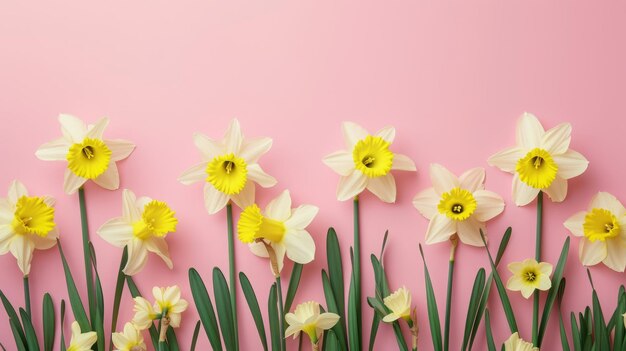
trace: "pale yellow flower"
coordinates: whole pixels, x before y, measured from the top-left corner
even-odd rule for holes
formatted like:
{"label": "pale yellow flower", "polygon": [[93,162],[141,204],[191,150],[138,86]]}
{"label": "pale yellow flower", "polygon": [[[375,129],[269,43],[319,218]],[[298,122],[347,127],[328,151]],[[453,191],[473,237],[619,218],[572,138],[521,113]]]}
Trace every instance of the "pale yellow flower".
{"label": "pale yellow flower", "polygon": [[327,156],[322,160],[326,165],[341,176],[337,190],[337,198],[341,201],[352,199],[363,191],[367,189],[383,201],[389,203],[395,202],[396,196],[396,182],[390,170],[416,171],[415,165],[413,161],[405,155],[394,153],[389,149],[395,137],[395,127],[385,127],[373,135],[357,124],[350,122],[344,122],[342,127],[347,149],[338,151]]}
{"label": "pale yellow flower", "polygon": [[188,302],[181,298],[181,292],[179,286],[172,286],[168,287],[154,287],[152,291],[155,300],[154,309],[157,314],[161,314],[166,312],[166,314],[170,319],[170,326],[177,328],[180,326],[181,320],[181,314],[188,308]]}
{"label": "pale yellow flower", "polygon": [[432,164],[430,168],[430,176],[433,187],[425,190],[415,196],[413,203],[423,216],[430,220],[426,235],[426,244],[432,244],[447,241],[456,233],[461,241],[466,244],[476,246],[483,246],[480,230],[486,232],[485,222],[500,214],[504,208],[504,201],[498,194],[485,190],[484,182],[485,178],[485,172],[483,168],[474,168],[465,172],[458,178],[444,167],[438,164]]}
{"label": "pale yellow flower", "polygon": [[552,273],[553,266],[549,263],[537,261],[529,258],[521,262],[513,262],[508,265],[508,268],[513,274],[507,282],[507,289],[514,291],[521,291],[522,296],[528,299],[533,293],[537,289],[544,291],[551,288],[550,274]]}
{"label": "pale yellow flower", "polygon": [[152,324],[154,320],[158,318],[158,315],[155,311],[153,306],[149,301],[142,297],[135,297],[133,311],[135,312],[134,316],[132,320],[132,324],[139,330],[144,330],[149,328]]}
{"label": "pale yellow flower", "polygon": [[103,132],[109,122],[108,118],[102,118],[94,125],[87,125],[81,120],[71,115],[61,114],[59,120],[63,137],[42,145],[36,150],[36,155],[40,160],[55,161],[68,161],[68,167],[65,172],[64,189],[66,193],[71,194],[75,192],[88,180],[92,180],[97,184],[105,189],[114,190],[119,188],[119,175],[116,162],[128,157],[136,145],[124,140],[103,140]]}
{"label": "pale yellow flower", "polygon": [[545,132],[541,124],[535,116],[529,113],[524,113],[517,124],[517,145],[511,148],[506,149],[490,157],[488,163],[510,173],[514,173],[513,186],[513,198],[517,206],[526,205],[536,198],[539,192],[543,191],[555,202],[560,202],[565,199],[567,192],[567,180],[582,174],[588,166],[588,162],[585,157],[569,148],[571,137],[571,124],[563,123]]}
{"label": "pale yellow flower", "polygon": [[10,252],[17,260],[18,265],[24,276],[28,276],[31,266],[32,257],[35,249],[42,250],[48,249],[54,246],[59,235],[54,219],[54,199],[46,196],[42,197],[29,196],[26,188],[20,181],[14,181],[10,184],[7,198],[0,198],[0,255]]}
{"label": "pale yellow flower", "polygon": [[564,225],[572,234],[581,238],[579,245],[579,257],[584,266],[591,266],[601,262],[611,269],[620,272],[624,272],[626,267],[626,210],[620,201],[614,196],[606,192],[599,192],[592,200],[587,211],[580,211],[565,221]]}
{"label": "pale yellow flower", "polygon": [[128,248],[128,260],[124,270],[125,275],[133,275],[139,272],[146,264],[149,252],[153,252],[163,259],[167,266],[171,269],[173,265],[165,239],[168,233],[175,231],[178,222],[173,211],[163,202],[146,197],[137,198],[132,191],[125,189],[122,196],[123,215],[109,220],[98,229],[98,234],[105,240],[115,246]]}
{"label": "pale yellow flower", "polygon": [[265,188],[275,186],[276,179],[264,172],[258,163],[259,158],[271,148],[272,140],[268,138],[245,139],[240,129],[239,122],[234,118],[221,141],[213,140],[202,134],[194,134],[194,143],[201,153],[203,161],[184,172],[178,180],[185,185],[204,181],[204,192],[205,206],[209,214],[217,213],[231,200],[238,206],[243,209],[253,204],[255,196],[255,183]]}
{"label": "pale yellow flower", "polygon": [[533,344],[524,340],[520,338],[518,332],[514,332],[504,344],[505,351],[539,351],[539,348],[533,346]]}
{"label": "pale yellow flower", "polygon": [[97,341],[97,333],[92,331],[84,333],[81,333],[81,329],[78,322],[74,321],[71,325],[71,339],[66,351],[90,351],[92,347]]}
{"label": "pale yellow flower", "polygon": [[116,332],[112,334],[112,340],[115,347],[117,351],[146,351],[147,349],[145,342],[140,330],[139,330],[131,323],[126,323],[124,326],[123,332]]}
{"label": "pale yellow flower", "polygon": [[384,316],[383,321],[387,323],[393,322],[399,319],[403,319],[407,321],[411,321],[411,293],[406,287],[402,287],[393,293],[386,297],[385,297],[383,301],[385,306],[391,311],[388,315]]}
{"label": "pale yellow flower", "polygon": [[[273,249],[277,262],[279,272],[272,272],[277,276],[282,269],[285,254],[294,262],[305,264],[311,262],[315,255],[315,243],[306,228],[312,221],[319,210],[316,206],[308,205],[302,205],[296,208],[291,208],[291,199],[289,191],[285,190],[267,205],[263,214],[257,205],[248,206],[242,213],[237,227],[239,239],[244,243],[248,243],[251,250],[255,255],[262,257],[269,257],[265,243]],[[270,267],[274,270],[273,266],[270,261]]]}
{"label": "pale yellow flower", "polygon": [[293,313],[287,313],[284,318],[289,325],[285,332],[285,337],[293,336],[295,338],[299,336],[300,332],[303,332],[308,335],[312,343],[316,344],[323,331],[330,329],[339,321],[339,315],[327,312],[325,313],[320,313],[320,306],[318,302],[310,301],[298,305]]}

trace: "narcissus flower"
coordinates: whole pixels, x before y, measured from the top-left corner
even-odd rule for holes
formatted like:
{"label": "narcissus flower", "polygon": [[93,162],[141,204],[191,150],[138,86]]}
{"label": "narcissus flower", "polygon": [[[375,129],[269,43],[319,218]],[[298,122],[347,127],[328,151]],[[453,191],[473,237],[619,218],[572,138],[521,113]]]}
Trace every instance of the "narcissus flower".
{"label": "narcissus flower", "polygon": [[396,291],[383,299],[385,305],[391,312],[383,318],[383,322],[389,323],[393,322],[399,319],[403,319],[407,321],[407,322],[411,320],[411,293],[406,287],[402,287]]}
{"label": "narcissus flower", "polygon": [[7,198],[0,198],[0,255],[9,252],[17,259],[18,266],[25,276],[29,275],[33,253],[35,249],[42,250],[48,249],[54,246],[58,237],[58,230],[54,221],[54,199],[50,197],[29,196],[26,188],[20,181],[14,181],[10,184]]}
{"label": "narcissus flower", "polygon": [[167,318],[169,319],[169,326],[176,327],[180,326],[182,312],[186,310],[188,306],[188,302],[181,298],[180,288],[177,286],[164,287],[154,287],[152,291],[155,301],[152,306],[144,297],[136,297],[134,309],[135,313],[132,323],[140,330],[146,329],[151,325],[153,320]]}
{"label": "narcissus flower", "polygon": [[92,331],[84,333],[81,333],[81,329],[78,322],[74,321],[71,326],[71,331],[72,333],[70,343],[66,350],[69,351],[90,351],[92,347],[97,341],[97,333]]}
{"label": "narcissus flower", "polygon": [[194,143],[202,154],[203,161],[187,170],[180,176],[179,181],[184,184],[190,184],[205,180],[204,191],[205,205],[209,214],[213,214],[225,207],[230,199],[242,209],[254,203],[255,191],[254,182],[265,188],[275,186],[276,179],[265,173],[258,163],[259,158],[271,148],[272,140],[268,138],[245,139],[241,132],[239,122],[235,119],[231,123],[222,141],[215,141],[202,134],[194,134]]}
{"label": "narcissus flower", "polygon": [[493,218],[502,212],[504,208],[504,202],[498,194],[484,189],[485,172],[483,168],[474,168],[467,171],[458,178],[444,167],[438,164],[432,164],[430,168],[430,176],[433,187],[425,190],[415,196],[413,203],[423,216],[430,220],[426,235],[426,244],[432,244],[447,241],[456,233],[463,243],[475,246],[484,246],[480,233],[481,228],[485,233],[485,222]]}
{"label": "narcissus flower", "polygon": [[524,340],[520,338],[518,332],[514,332],[504,344],[504,351],[539,351],[539,348],[533,346],[533,344]]}
{"label": "narcissus flower", "polygon": [[108,221],[98,229],[98,234],[105,240],[113,245],[120,247],[128,246],[128,260],[124,270],[125,275],[133,275],[137,273],[145,266],[149,252],[153,252],[163,259],[167,266],[171,269],[173,264],[169,256],[169,251],[165,236],[176,229],[177,221],[175,214],[166,203],[146,197],[137,198],[132,191],[125,189],[123,193],[123,215]]}
{"label": "narcissus flower", "polygon": [[144,341],[144,339],[140,331],[131,323],[126,323],[124,326],[123,332],[116,332],[112,334],[112,341],[117,351],[146,351],[147,347]]}
{"label": "narcissus flower", "polygon": [[[245,208],[241,215],[237,226],[239,239],[244,243],[248,243],[251,250],[255,255],[262,257],[270,257],[270,265],[274,274],[279,275],[282,269],[285,254],[294,262],[305,264],[311,262],[315,254],[315,243],[306,228],[312,221],[318,212],[318,207],[310,205],[302,205],[296,208],[291,209],[291,199],[289,191],[285,190],[267,205],[264,212],[255,204]],[[277,267],[274,267],[268,248],[273,251]]]}
{"label": "narcissus flower", "polygon": [[520,291],[524,298],[528,299],[533,293],[537,289],[544,291],[550,289],[551,285],[550,275],[552,271],[553,267],[550,263],[542,262],[538,262],[533,259],[527,259],[522,262],[513,262],[508,265],[508,268],[513,274],[507,282],[507,289],[514,291]]}
{"label": "narcissus flower", "polygon": [[513,198],[517,206],[522,206],[530,203],[542,190],[555,202],[560,202],[565,199],[567,192],[567,180],[583,173],[589,164],[586,158],[576,151],[569,149],[571,137],[571,124],[563,123],[545,132],[537,117],[529,113],[524,113],[517,124],[517,146],[506,149],[490,157],[488,163],[499,168],[504,171],[514,173],[513,186]]}
{"label": "narcissus flower", "polygon": [[102,118],[94,125],[87,125],[81,120],[73,116],[62,114],[59,118],[63,137],[42,145],[36,152],[36,156],[41,160],[54,161],[60,160],[68,162],[68,167],[65,172],[64,189],[66,193],[71,194],[78,190],[87,180],[92,180],[97,184],[105,189],[114,190],[119,188],[119,176],[116,162],[128,157],[135,147],[132,143],[122,140],[103,140],[103,133],[109,122],[108,118]]}
{"label": "narcissus flower", "polygon": [[352,122],[344,122],[342,126],[347,149],[330,154],[323,159],[324,163],[341,176],[337,191],[337,198],[341,201],[351,199],[358,195],[366,188],[383,201],[389,203],[395,202],[396,196],[396,185],[391,170],[416,171],[414,162],[406,156],[391,152],[390,147],[395,137],[395,129],[391,127],[385,127],[374,135],[370,135],[367,130]]}
{"label": "narcissus flower", "polygon": [[289,325],[285,333],[285,338],[293,335],[294,339],[299,336],[300,332],[303,332],[308,335],[312,343],[316,344],[323,331],[330,329],[339,321],[339,315],[332,313],[320,313],[320,306],[318,302],[310,301],[298,305],[293,313],[287,313],[285,316],[285,320]]}
{"label": "narcissus flower", "polygon": [[590,266],[603,262],[607,267],[619,272],[624,272],[626,267],[626,210],[620,201],[612,195],[606,192],[599,192],[592,200],[587,211],[578,212],[567,220],[564,225],[573,234],[581,238],[579,245],[579,257],[583,265]]}

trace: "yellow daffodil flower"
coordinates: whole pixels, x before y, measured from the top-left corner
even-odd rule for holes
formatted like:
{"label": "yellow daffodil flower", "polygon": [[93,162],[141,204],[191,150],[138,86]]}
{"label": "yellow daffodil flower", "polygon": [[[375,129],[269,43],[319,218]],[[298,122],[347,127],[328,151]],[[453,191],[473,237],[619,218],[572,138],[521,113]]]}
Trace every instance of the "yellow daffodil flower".
{"label": "yellow daffodil flower", "polygon": [[144,339],[140,331],[131,323],[126,323],[124,326],[123,332],[116,332],[112,334],[112,341],[117,351],[146,351],[147,347],[144,341]]}
{"label": "yellow daffodil flower", "polygon": [[539,348],[533,346],[533,344],[524,340],[520,338],[518,332],[514,332],[504,344],[504,351],[539,351]]}
{"label": "yellow daffodil flower", "polygon": [[320,305],[316,302],[310,301],[298,305],[293,313],[287,313],[285,316],[285,320],[289,325],[285,333],[285,338],[293,335],[294,339],[299,336],[300,332],[303,332],[308,335],[313,344],[317,344],[319,338],[325,330],[331,329],[339,320],[339,315],[332,313],[320,313]]}
{"label": "yellow daffodil flower", "polygon": [[538,262],[533,259],[527,259],[522,262],[513,262],[508,265],[508,268],[513,274],[507,282],[507,289],[514,291],[521,291],[522,296],[527,299],[531,296],[536,289],[544,291],[551,288],[551,282],[550,277],[553,267],[550,263],[542,262]]}
{"label": "yellow daffodil flower", "polygon": [[63,137],[42,145],[36,150],[36,155],[39,159],[49,161],[68,161],[68,167],[65,172],[64,189],[67,194],[71,194],[77,191],[87,180],[92,180],[97,184],[105,189],[114,190],[119,188],[119,176],[116,162],[128,157],[135,147],[132,143],[122,140],[106,140],[102,138],[104,130],[108,124],[108,118],[102,118],[94,125],[87,125],[81,120],[73,116],[62,114],[59,118]]}
{"label": "yellow daffodil flower", "polygon": [[180,326],[182,312],[186,310],[188,306],[188,302],[182,298],[179,286],[171,286],[169,287],[154,287],[152,291],[155,301],[152,306],[144,297],[137,297],[134,299],[135,303],[134,308],[135,313],[132,322],[137,329],[141,330],[145,330],[151,325],[153,320],[167,318],[170,320],[168,326],[176,328]]}
{"label": "yellow daffodil flower", "polygon": [[513,186],[513,198],[517,206],[523,206],[531,202],[542,190],[555,202],[560,202],[565,199],[567,192],[567,180],[582,174],[588,166],[588,162],[585,157],[569,148],[571,137],[571,124],[563,123],[547,131],[546,132],[536,117],[529,113],[524,113],[517,124],[517,146],[506,149],[490,157],[488,163],[510,173],[514,173]]}
{"label": "yellow daffodil flower", "polygon": [[237,228],[239,238],[243,243],[247,243],[254,254],[261,257],[270,257],[268,246],[273,250],[278,271],[275,270],[274,264],[270,261],[270,266],[275,275],[279,275],[282,269],[285,254],[294,262],[305,264],[310,262],[314,259],[315,251],[315,243],[306,228],[312,221],[319,210],[316,206],[308,205],[302,205],[297,208],[291,208],[291,199],[289,191],[285,190],[267,205],[263,213],[256,204],[245,208],[240,217]]}
{"label": "yellow daffodil flower", "polygon": [[169,251],[165,236],[176,229],[177,221],[175,214],[166,203],[146,197],[137,198],[132,191],[125,189],[123,193],[123,215],[108,221],[98,229],[98,234],[105,240],[113,245],[120,247],[128,246],[128,260],[124,270],[125,275],[133,275],[139,272],[145,266],[149,252],[153,252],[163,259],[167,266],[171,269],[173,264],[169,256]]}
{"label": "yellow daffodil flower", "polygon": [[203,161],[187,170],[180,176],[179,181],[186,185],[205,180],[204,191],[205,205],[209,214],[217,213],[231,200],[243,209],[254,203],[255,191],[254,182],[265,188],[275,186],[276,179],[265,173],[258,163],[258,159],[271,148],[272,140],[268,138],[245,139],[241,132],[239,122],[235,119],[231,123],[222,141],[215,141],[202,134],[194,134],[194,143],[201,153]]}
{"label": "yellow daffodil flower", "polygon": [[626,210],[620,201],[614,196],[605,192],[599,192],[592,200],[587,211],[580,211],[565,221],[564,225],[572,234],[581,238],[579,245],[579,257],[584,266],[591,266],[602,262],[613,271],[624,272],[626,267]]}
{"label": "yellow daffodil flower", "polygon": [[0,255],[10,252],[17,260],[18,265],[24,276],[28,276],[30,271],[32,258],[35,249],[42,250],[48,249],[54,246],[59,235],[54,219],[54,199],[50,197],[43,197],[29,196],[26,188],[20,181],[14,181],[10,184],[7,198],[0,198]]}
{"label": "yellow daffodil flower", "polygon": [[135,312],[134,316],[132,320],[132,324],[139,330],[143,330],[148,329],[155,319],[158,319],[158,314],[154,311],[154,307],[148,300],[144,298],[139,296],[134,298],[134,304],[133,311]]}
{"label": "yellow daffodil flower", "polygon": [[485,178],[485,172],[483,168],[474,168],[467,171],[458,178],[444,167],[438,164],[431,164],[430,169],[430,176],[433,186],[417,194],[413,201],[414,205],[424,217],[430,220],[426,235],[426,244],[432,244],[447,241],[456,233],[461,241],[466,244],[476,246],[484,246],[480,234],[481,228],[485,233],[485,222],[500,214],[504,208],[504,201],[498,194],[485,190],[484,182]]}
{"label": "yellow daffodil flower", "polygon": [[81,329],[78,322],[74,321],[71,325],[71,334],[72,332],[70,343],[66,350],[67,351],[90,351],[92,347],[97,341],[97,333],[92,331],[84,333],[81,333]]}
{"label": "yellow daffodil flower", "polygon": [[391,312],[387,315],[383,317],[383,321],[387,323],[393,322],[399,319],[403,319],[408,322],[411,321],[411,293],[406,287],[402,287],[388,296],[383,299],[384,304]]}
{"label": "yellow daffodil flower", "polygon": [[391,127],[385,127],[374,135],[370,135],[367,130],[352,122],[344,122],[342,126],[344,136],[348,150],[338,151],[327,156],[323,159],[324,163],[341,176],[337,191],[337,198],[341,201],[351,199],[360,194],[366,188],[383,201],[389,203],[395,202],[396,196],[396,185],[391,170],[416,171],[415,163],[407,156],[391,152],[390,147],[395,137],[395,129]]}

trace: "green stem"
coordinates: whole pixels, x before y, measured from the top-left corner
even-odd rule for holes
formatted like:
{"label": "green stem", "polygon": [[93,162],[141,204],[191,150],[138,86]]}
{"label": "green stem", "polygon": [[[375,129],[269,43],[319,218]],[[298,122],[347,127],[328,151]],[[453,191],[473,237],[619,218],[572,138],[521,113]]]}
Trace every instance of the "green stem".
{"label": "green stem", "polygon": [[228,239],[229,261],[229,277],[231,308],[232,312],[233,328],[235,336],[236,344],[236,350],[239,350],[238,327],[237,317],[236,290],[236,272],[235,267],[234,244],[233,216],[232,209],[232,204],[229,202],[227,205],[227,219]]}
{"label": "green stem", "polygon": [[[535,257],[538,263],[541,261],[541,239],[542,233],[543,211],[543,193],[544,192],[540,191],[537,198],[537,209],[536,232]],[[537,345],[538,341],[538,326],[539,304],[539,290],[535,290],[533,298],[533,308],[532,331],[532,339],[533,345]]]}
{"label": "green stem", "polygon": [[[116,286],[114,295],[113,310],[111,322],[111,330],[112,332],[116,331],[117,327],[117,322],[119,314],[119,310],[125,279],[126,281],[126,276],[123,272],[124,267],[126,266],[128,254],[128,249],[126,245],[123,250],[122,258],[121,259],[116,282]],[[112,334],[109,347],[109,351],[113,350]]]}
{"label": "green stem", "polygon": [[82,233],[83,249],[85,269],[87,290],[88,296],[90,320],[95,320],[96,304],[95,295],[95,291],[91,259],[91,255],[89,245],[90,241],[86,207],[86,203],[84,189],[82,186],[78,191],[81,222]]}
{"label": "green stem", "polygon": [[283,304],[284,304],[282,291],[281,280],[280,276],[277,276],[276,279],[278,298],[278,305],[280,317],[279,320],[279,325],[282,351],[286,351],[285,326],[285,316]]}
{"label": "green stem", "polygon": [[356,310],[357,328],[359,332],[359,338],[358,342],[359,346],[354,349],[360,350],[360,345],[362,345],[361,334],[362,327],[361,300],[361,269],[360,240],[359,207],[359,199],[357,195],[353,202],[354,231],[354,267],[353,267],[355,279],[356,301]]}
{"label": "green stem", "polygon": [[458,243],[458,238],[455,233],[450,239],[451,247],[450,251],[449,266],[446,301],[445,319],[444,334],[444,343],[443,350],[448,351],[449,347],[450,321],[452,297],[453,280],[455,257],[456,250]]}
{"label": "green stem", "polygon": [[23,276],[24,291],[25,305],[25,309],[28,315],[32,320],[31,310],[30,295],[29,280],[28,275]]}

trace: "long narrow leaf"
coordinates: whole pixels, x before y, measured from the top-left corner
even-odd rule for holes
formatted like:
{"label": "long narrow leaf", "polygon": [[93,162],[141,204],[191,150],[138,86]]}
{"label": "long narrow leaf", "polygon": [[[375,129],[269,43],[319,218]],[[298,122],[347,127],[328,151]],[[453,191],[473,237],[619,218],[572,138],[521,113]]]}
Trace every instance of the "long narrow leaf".
{"label": "long narrow leaf", "polygon": [[279,320],[277,302],[277,291],[276,282],[271,287],[268,299],[268,316],[270,327],[271,342],[272,346],[272,351],[280,351],[281,347],[281,333],[279,325]]}
{"label": "long narrow leaf", "polygon": [[290,311],[298,288],[302,273],[304,265],[298,263],[294,263],[292,271],[289,282],[288,289],[286,294],[285,301],[284,312],[289,312]]}
{"label": "long narrow leaf", "polygon": [[235,351],[237,346],[237,342],[235,335],[233,320],[232,309],[229,287],[223,274],[219,268],[215,267],[213,270],[213,286],[218,318],[226,350],[231,351]]}
{"label": "long narrow leaf", "polygon": [[606,326],[602,310],[597,294],[594,289],[592,294],[593,306],[594,333],[595,337],[595,351],[610,351],[609,335]]}
{"label": "long narrow leaf", "polygon": [[347,338],[345,336],[347,335],[347,323],[350,321],[346,319],[345,308],[345,292],[343,266],[339,242],[335,231],[332,227],[328,229],[326,241],[328,275],[330,286],[336,306],[336,313],[341,317],[337,324],[341,330],[341,333],[336,328],[334,333],[340,333],[344,336],[335,335],[338,341],[344,348],[348,348]]}
{"label": "long narrow leaf", "polygon": [[10,325],[18,351],[28,351],[27,347],[26,346],[26,340],[23,341],[18,335],[19,333],[18,328],[21,329],[21,326],[19,326],[19,322],[13,319],[9,320]]}
{"label": "long narrow leaf", "polygon": [[196,346],[198,338],[201,325],[201,321],[199,319],[196,323],[193,334],[192,339],[190,350],[191,351],[195,351]]}
{"label": "long narrow leaf", "polygon": [[[252,286],[249,280],[246,275],[242,272],[239,273],[240,284],[249,308],[253,317],[262,346],[264,351],[267,351],[268,349],[266,334],[263,319],[258,302],[256,295]],[[291,280],[290,282],[290,289],[291,287]]]}
{"label": "long narrow leaf", "polygon": [[53,350],[55,334],[56,330],[54,305],[51,297],[49,293],[45,293],[42,304],[43,308],[43,324],[44,340],[43,347],[44,351],[51,351]]}
{"label": "long narrow leaf", "polygon": [[567,260],[569,249],[570,238],[567,237],[563,245],[562,250],[553,275],[552,278],[552,286],[548,293],[544,307],[540,325],[538,330],[537,341],[537,347],[541,347],[546,330],[551,311],[557,296],[559,288]]}
{"label": "long narrow leaf", "polygon": [[39,344],[36,333],[29,315],[23,308],[19,308],[20,316],[21,316],[26,338],[26,343],[29,351],[40,351]]}
{"label": "long narrow leaf", "polygon": [[[338,313],[338,308],[329,278],[325,270],[322,270],[322,285],[325,297],[327,307],[329,312]],[[347,341],[345,333],[341,325],[338,322],[332,329],[340,345],[344,345],[347,350]]]}
{"label": "long narrow leaf", "polygon": [[82,301],[78,291],[69,266],[65,257],[62,247],[61,242],[57,239],[57,245],[62,261],[66,282],[70,303],[75,320],[79,323],[82,332],[91,331],[91,326],[88,318]]}
{"label": "long narrow leaf", "polygon": [[572,333],[572,337],[573,345],[575,351],[582,351],[582,347],[581,336],[577,323],[576,317],[573,311],[570,316],[570,324]]}
{"label": "long narrow leaf", "polygon": [[217,320],[213,306],[208,294],[205,284],[199,274],[194,268],[189,268],[189,280],[193,298],[204,329],[213,350],[216,351],[222,351],[222,347],[221,338],[219,332]]}
{"label": "long narrow leaf", "polygon": [[434,291],[430,275],[427,266],[423,251],[421,244],[419,246],[420,253],[424,264],[425,281],[427,302],[428,314],[432,340],[434,349],[438,351],[442,349],[442,340],[441,327],[438,309]]}
{"label": "long narrow leaf", "polygon": [[353,249],[350,247],[350,256],[353,269],[352,268],[348,299],[348,335],[350,350],[361,351],[360,338],[360,328],[361,330],[359,312],[361,307],[360,305],[358,281],[358,273],[359,275],[358,262],[355,266]]}
{"label": "long narrow leaf", "polygon": [[[626,292],[624,286],[622,285],[619,290],[618,294],[617,305],[615,313],[616,317],[617,315],[615,326],[615,332],[613,350],[619,350],[624,339],[624,329],[625,329],[623,316],[626,311]],[[626,350],[622,349],[622,351],[626,351]]]}
{"label": "long narrow leaf", "polygon": [[66,351],[66,347],[64,334],[65,318],[65,300],[61,299],[60,319],[60,350],[62,351]]}
{"label": "long narrow leaf", "polygon": [[466,350],[471,335],[471,331],[473,327],[473,323],[480,303],[480,299],[482,295],[485,283],[485,270],[482,268],[480,268],[475,278],[470,298],[468,305],[468,310],[465,324],[464,335],[462,345],[462,350]]}
{"label": "long narrow leaf", "polygon": [[93,271],[95,274],[95,296],[96,306],[95,317],[92,321],[92,328],[96,331],[97,335],[97,343],[96,343],[98,350],[105,350],[104,318],[104,300],[102,286],[97,267],[97,260],[94,247],[90,241],[89,245],[90,253],[90,260],[93,266]]}
{"label": "long narrow leaf", "polygon": [[559,319],[559,323],[561,342],[563,351],[570,351],[569,343],[567,339],[567,336],[564,323],[562,316],[561,306],[562,300],[564,294],[566,283],[565,278],[561,278],[561,283],[559,284],[559,288],[557,296],[557,308]]}
{"label": "long narrow leaf", "polygon": [[20,320],[14,308],[10,302],[6,297],[0,289],[0,298],[9,318],[9,322],[13,321],[15,326],[12,325],[12,331],[17,345],[26,345],[26,339],[24,331],[21,325]]}
{"label": "long narrow leaf", "polygon": [[[117,330],[117,322],[119,314],[119,310],[122,296],[125,279],[125,274],[123,273],[123,269],[126,265],[128,257],[128,249],[125,245],[119,267],[116,281],[116,285],[114,295],[112,316],[111,323],[111,331]],[[109,351],[113,350],[112,336],[111,338],[109,347]]]}
{"label": "long narrow leaf", "polygon": [[485,325],[486,335],[488,350],[491,351],[496,351],[496,349],[493,337],[490,319],[489,310],[487,310],[489,309],[485,310]]}

